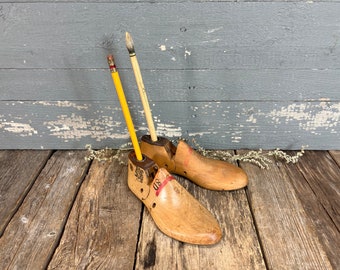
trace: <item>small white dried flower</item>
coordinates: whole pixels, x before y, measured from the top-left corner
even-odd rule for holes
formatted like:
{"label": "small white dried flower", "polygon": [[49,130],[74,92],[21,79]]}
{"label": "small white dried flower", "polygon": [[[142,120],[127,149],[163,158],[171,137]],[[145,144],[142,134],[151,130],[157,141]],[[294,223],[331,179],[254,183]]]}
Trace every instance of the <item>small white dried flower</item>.
{"label": "small white dried flower", "polygon": [[261,147],[258,151],[251,150],[241,155],[239,154],[232,155],[228,151],[218,150],[206,150],[201,146],[197,142],[194,138],[192,143],[197,147],[197,151],[204,156],[231,162],[238,162],[236,161],[252,163],[256,165],[262,169],[269,169],[269,165],[273,161],[268,157],[271,157],[276,160],[283,160],[287,163],[294,163],[298,162],[299,158],[303,156],[305,147],[303,145],[300,151],[296,153],[294,157],[286,153],[278,148],[274,150],[264,153]]}
{"label": "small white dried flower", "polygon": [[88,151],[88,155],[84,158],[89,161],[93,160],[102,161],[107,161],[118,160],[121,165],[123,165],[127,163],[125,159],[124,160],[121,153],[125,150],[129,150],[130,145],[132,144],[128,143],[123,145],[118,149],[114,149],[106,147],[105,149],[97,150],[93,150],[91,145],[89,144],[85,145]]}

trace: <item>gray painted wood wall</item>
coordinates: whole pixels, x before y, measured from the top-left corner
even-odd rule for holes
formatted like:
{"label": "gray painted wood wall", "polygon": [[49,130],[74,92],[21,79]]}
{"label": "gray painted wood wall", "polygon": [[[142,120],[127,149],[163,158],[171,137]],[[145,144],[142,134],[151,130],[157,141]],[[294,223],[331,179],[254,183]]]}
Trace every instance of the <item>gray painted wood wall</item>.
{"label": "gray painted wood wall", "polygon": [[130,140],[106,63],[106,56],[109,52],[114,54],[139,137],[148,132],[125,43],[125,31],[129,31],[134,39],[136,51],[159,135],[174,139],[181,137],[188,139],[193,138],[203,147],[231,149],[248,148],[254,149],[265,148],[299,149],[303,145],[308,145],[309,149],[340,149],[340,3],[336,1],[307,1],[303,2],[257,1],[130,1],[6,1],[0,0],[0,149],[48,149],[83,148],[90,143],[94,148],[119,147]]}

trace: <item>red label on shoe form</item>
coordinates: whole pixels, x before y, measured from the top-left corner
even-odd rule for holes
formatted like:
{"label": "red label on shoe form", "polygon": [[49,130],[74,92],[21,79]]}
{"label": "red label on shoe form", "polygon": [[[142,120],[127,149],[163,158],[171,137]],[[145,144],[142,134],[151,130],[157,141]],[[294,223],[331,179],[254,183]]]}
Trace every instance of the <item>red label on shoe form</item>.
{"label": "red label on shoe form", "polygon": [[170,181],[174,179],[175,179],[172,175],[168,175],[164,180],[165,181],[161,182],[157,180],[155,182],[153,185],[153,186],[156,191],[156,196],[158,196],[162,190],[167,184]]}

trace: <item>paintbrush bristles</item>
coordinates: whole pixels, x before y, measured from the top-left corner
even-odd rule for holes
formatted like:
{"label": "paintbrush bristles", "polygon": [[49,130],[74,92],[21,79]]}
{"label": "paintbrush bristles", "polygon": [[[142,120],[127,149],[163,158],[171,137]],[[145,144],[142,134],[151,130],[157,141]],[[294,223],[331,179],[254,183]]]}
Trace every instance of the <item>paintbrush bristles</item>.
{"label": "paintbrush bristles", "polygon": [[133,40],[131,36],[127,31],[126,34],[126,46],[129,52],[130,56],[135,55],[134,45]]}

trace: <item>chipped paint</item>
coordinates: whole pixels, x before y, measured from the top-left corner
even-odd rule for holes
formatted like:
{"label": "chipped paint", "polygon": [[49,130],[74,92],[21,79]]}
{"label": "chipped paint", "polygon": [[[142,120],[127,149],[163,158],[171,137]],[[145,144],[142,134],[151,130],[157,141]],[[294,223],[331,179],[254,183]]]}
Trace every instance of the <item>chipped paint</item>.
{"label": "chipped paint", "polygon": [[210,40],[202,41],[202,43],[216,43],[220,41],[220,39],[214,39]]}
{"label": "chipped paint", "polygon": [[252,114],[248,117],[249,118],[245,120],[248,122],[250,122],[255,124],[257,121],[257,119],[255,118],[253,114]]}
{"label": "chipped paint", "polygon": [[[272,110],[266,117],[270,117],[274,123],[278,124],[287,123],[291,121],[299,121],[299,128],[307,131],[311,131],[312,133],[319,134],[316,130],[320,128],[328,129],[333,128],[337,126],[340,119],[340,103],[331,105],[327,102],[321,102],[315,105],[310,103],[296,104],[291,104],[288,106],[277,109]],[[319,111],[315,110],[317,108],[321,109]],[[331,130],[336,133],[336,129]]]}
{"label": "chipped paint", "polygon": [[166,51],[167,49],[166,50],[166,45],[160,45],[159,47],[161,51]]}
{"label": "chipped paint", "polygon": [[[212,101],[171,104],[177,111],[163,107],[160,110],[159,103],[154,103],[154,119],[158,135],[170,138],[187,137],[199,137],[206,143],[210,143],[214,147],[222,142],[229,147],[235,145],[239,147],[251,147],[254,143],[260,147],[274,147],[273,142],[277,143],[277,136],[284,146],[286,142],[286,136],[289,141],[292,135],[297,136],[297,143],[304,143],[316,148],[325,144],[319,135],[326,135],[329,140],[328,145],[338,146],[340,111],[340,102],[334,102],[323,96],[317,100],[311,101],[291,103],[277,102],[237,102],[233,103]],[[90,143],[101,147],[106,145],[107,141],[112,141],[112,145],[119,146],[122,140],[130,140],[129,135],[119,107],[113,105],[109,102],[97,102],[88,103],[65,101],[40,101],[35,102],[11,101],[4,101],[0,113],[0,133],[6,139],[2,140],[4,145],[7,137],[15,136],[14,140],[23,148],[27,142],[36,149],[43,149],[58,145],[78,147],[82,144]],[[131,104],[132,111],[136,113],[136,131],[140,134],[148,133],[147,125],[143,122],[144,118],[143,113],[139,106]],[[266,142],[261,135],[269,133],[276,135],[276,140]],[[319,136],[314,139],[315,135]]]}
{"label": "chipped paint", "polygon": [[[128,132],[123,133],[122,126],[121,122],[113,121],[111,117],[106,116],[102,116],[97,119],[87,119],[79,115],[72,113],[71,116],[65,115],[59,115],[57,120],[49,121],[43,123],[47,128],[50,132],[50,135],[55,136],[62,139],[66,142],[70,140],[79,140],[84,137],[89,137],[95,139],[96,141],[100,141],[108,138],[125,139],[129,138]],[[112,130],[120,130],[120,132],[113,133]]]}
{"label": "chipped paint", "polygon": [[231,133],[231,141],[234,143],[240,143],[242,139],[242,135],[243,131],[241,130],[237,130]]}
{"label": "chipped paint", "polygon": [[79,105],[75,103],[70,101],[65,100],[63,101],[37,101],[32,104],[36,104],[46,106],[66,107],[70,107],[75,108],[78,110],[85,110],[89,108],[89,105],[85,104]]}
{"label": "chipped paint", "polygon": [[23,137],[29,136],[33,136],[34,134],[38,134],[38,131],[33,128],[30,124],[26,123],[16,122],[12,121],[8,122],[4,119],[0,119],[0,128],[2,128],[8,132],[18,134]]}
{"label": "chipped paint", "polygon": [[186,60],[187,56],[190,56],[191,55],[191,51],[189,51],[186,49],[185,48],[184,57]]}
{"label": "chipped paint", "polygon": [[210,29],[206,32],[206,33],[210,34],[220,30],[223,29],[223,26],[221,26],[216,28]]}
{"label": "chipped paint", "polygon": [[159,136],[163,136],[171,138],[172,137],[180,137],[182,136],[182,132],[181,127],[176,127],[175,125],[171,124],[158,123],[157,126],[157,133]]}
{"label": "chipped paint", "polygon": [[204,131],[202,132],[189,132],[188,135],[189,137],[202,136],[206,135],[210,135],[213,133],[209,131]]}

